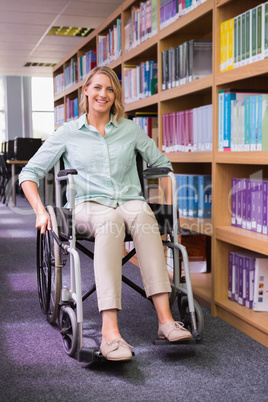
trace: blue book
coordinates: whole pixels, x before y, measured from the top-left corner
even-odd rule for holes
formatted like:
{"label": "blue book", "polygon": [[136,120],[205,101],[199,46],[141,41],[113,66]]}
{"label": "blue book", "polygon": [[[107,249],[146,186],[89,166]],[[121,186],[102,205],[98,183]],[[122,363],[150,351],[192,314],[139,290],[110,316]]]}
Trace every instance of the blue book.
{"label": "blue book", "polygon": [[245,151],[249,151],[250,149],[250,109],[250,97],[246,97],[244,103],[244,119],[245,137]]}
{"label": "blue book", "polygon": [[176,174],[177,184],[178,203],[179,211],[180,216],[187,216],[187,175],[180,174]]}
{"label": "blue book", "polygon": [[230,91],[224,93],[224,120],[223,141],[223,146],[225,150],[230,150],[231,148],[231,102],[232,100],[236,100],[236,93],[234,92],[230,92]]}
{"label": "blue book", "polygon": [[212,189],[211,176],[207,175],[203,175],[205,176],[198,176],[198,217],[203,219],[204,218],[211,218],[211,213],[212,193]]}
{"label": "blue book", "polygon": [[262,151],[262,114],[263,100],[263,96],[262,94],[257,96],[257,137],[256,141],[257,151]]}
{"label": "blue book", "polygon": [[256,151],[256,96],[250,96],[250,151]]}
{"label": "blue book", "polygon": [[188,175],[188,216],[191,217],[198,217],[198,176],[196,175]]}
{"label": "blue book", "polygon": [[220,90],[218,97],[219,105],[218,128],[218,150],[221,151],[223,150],[223,139],[224,121],[224,90]]}

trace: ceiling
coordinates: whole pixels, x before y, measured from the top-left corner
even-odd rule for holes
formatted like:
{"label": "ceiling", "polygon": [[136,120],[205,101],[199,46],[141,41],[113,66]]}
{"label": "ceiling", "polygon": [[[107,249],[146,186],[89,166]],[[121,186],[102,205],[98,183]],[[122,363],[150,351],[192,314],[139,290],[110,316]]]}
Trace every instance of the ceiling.
{"label": "ceiling", "polygon": [[96,28],[118,7],[122,4],[124,0],[0,0],[0,75],[17,76],[52,76],[52,67],[24,67],[25,63],[29,62],[38,63],[58,63],[62,59],[71,51],[79,45],[85,38],[66,36],[58,36],[46,35],[51,26],[67,26],[89,28]]}

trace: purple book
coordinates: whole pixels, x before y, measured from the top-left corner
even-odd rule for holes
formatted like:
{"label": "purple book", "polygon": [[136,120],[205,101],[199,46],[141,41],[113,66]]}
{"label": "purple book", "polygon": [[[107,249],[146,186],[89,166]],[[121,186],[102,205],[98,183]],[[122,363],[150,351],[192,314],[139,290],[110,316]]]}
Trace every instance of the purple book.
{"label": "purple book", "polygon": [[238,302],[239,288],[239,258],[237,253],[234,253],[233,270],[233,276],[234,280],[235,292],[234,298],[236,302]]}
{"label": "purple book", "polygon": [[251,230],[251,181],[252,180],[248,179],[246,181],[247,192],[246,193],[247,203],[246,201],[247,207],[247,230]]}
{"label": "purple book", "polygon": [[268,185],[268,181],[264,180],[263,183],[263,209],[262,226],[262,233],[266,235],[267,235],[267,199]]}
{"label": "purple book", "polygon": [[233,266],[234,254],[233,252],[229,252],[229,258],[228,275],[228,299],[233,300],[234,300],[234,293],[235,293],[233,277]]}
{"label": "purple book", "polygon": [[252,179],[251,182],[251,231],[256,232],[257,232],[257,180]]}
{"label": "purple book", "polygon": [[252,309],[253,305],[254,291],[254,287],[255,267],[255,257],[246,254],[245,259],[245,265],[246,291],[246,295],[245,306],[250,309]]}
{"label": "purple book", "polygon": [[256,207],[257,209],[257,230],[256,228],[257,233],[262,233],[263,215],[263,184],[262,180],[258,180],[260,181],[257,181],[256,204],[257,203]]}
{"label": "purple book", "polygon": [[243,273],[244,267],[244,257],[242,254],[238,254],[238,293],[238,302],[239,304],[244,306],[245,304],[245,299],[243,296],[244,277]]}
{"label": "purple book", "polygon": [[241,195],[242,203],[242,228],[245,229],[247,228],[247,192],[246,179],[242,179],[241,187],[242,197]]}
{"label": "purple book", "polygon": [[237,179],[235,178],[232,179],[231,197],[231,224],[232,226],[236,226],[236,191],[236,187]]}
{"label": "purple book", "polygon": [[236,213],[237,211],[236,218],[236,226],[238,227],[242,227],[242,179],[237,179],[237,199],[236,197],[237,201]]}

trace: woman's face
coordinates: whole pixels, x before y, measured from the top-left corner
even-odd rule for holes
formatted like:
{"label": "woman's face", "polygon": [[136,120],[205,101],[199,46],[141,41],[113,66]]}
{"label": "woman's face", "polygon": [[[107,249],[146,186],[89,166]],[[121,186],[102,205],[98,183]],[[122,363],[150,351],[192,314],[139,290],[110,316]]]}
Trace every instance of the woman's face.
{"label": "woman's face", "polygon": [[92,78],[91,83],[83,90],[88,98],[88,103],[89,113],[97,113],[110,115],[110,110],[114,102],[115,96],[113,88],[111,82],[110,78],[106,75],[101,73],[96,73]]}

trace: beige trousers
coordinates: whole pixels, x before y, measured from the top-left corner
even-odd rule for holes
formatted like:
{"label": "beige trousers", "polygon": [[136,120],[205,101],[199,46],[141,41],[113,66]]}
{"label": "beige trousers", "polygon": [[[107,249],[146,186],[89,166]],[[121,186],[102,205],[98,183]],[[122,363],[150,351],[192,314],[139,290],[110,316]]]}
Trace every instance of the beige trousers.
{"label": "beige trousers", "polygon": [[95,237],[94,264],[94,269],[99,311],[111,309],[121,309],[122,267],[122,255],[125,235],[126,231],[131,234],[135,246],[141,272],[142,280],[147,297],[160,293],[165,293],[171,290],[161,238],[159,232],[158,225],[153,212],[146,202],[136,201],[129,201],[115,208],[108,207],[94,202],[85,202],[76,206],[75,211],[76,229],[81,234]]}

